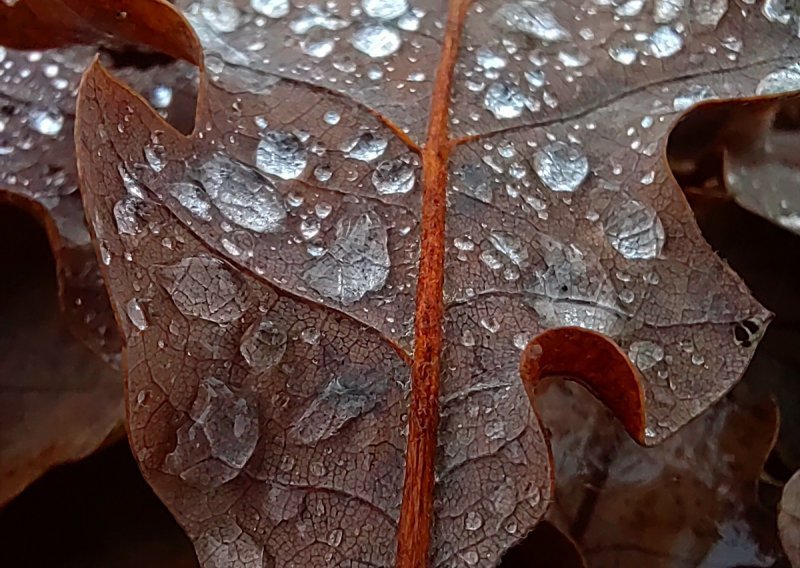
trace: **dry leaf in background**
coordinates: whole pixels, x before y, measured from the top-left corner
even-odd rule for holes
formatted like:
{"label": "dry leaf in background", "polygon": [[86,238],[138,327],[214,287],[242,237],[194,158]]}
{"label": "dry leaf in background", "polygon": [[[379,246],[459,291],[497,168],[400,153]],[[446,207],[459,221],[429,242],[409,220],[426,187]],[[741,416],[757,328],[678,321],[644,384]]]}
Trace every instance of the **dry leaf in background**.
{"label": "dry leaf in background", "polygon": [[797,482],[800,477],[800,473],[795,473],[785,486],[780,504],[780,512],[778,516],[778,525],[783,546],[789,559],[794,567],[800,566],[800,483]]}
{"label": "dry leaf in background", "polygon": [[[577,324],[614,338],[641,370],[649,443],[660,441],[727,391],[743,371],[768,316],[705,244],[663,158],[668,130],[680,113],[700,100],[753,94],[761,80],[791,64],[799,45],[784,13],[719,1],[637,3],[598,6],[566,2],[461,2],[415,10],[403,1],[299,8],[285,3],[195,3],[185,8],[207,51],[194,133],[184,137],[96,65],[88,72],[80,95],[78,144],[85,201],[101,253],[110,262],[103,269],[125,337],[132,441],[147,478],[194,539],[202,565],[308,565],[360,561],[378,565],[491,565],[539,519],[552,497],[547,447],[518,377],[519,351],[541,330]],[[193,49],[180,33],[173,54]]]}
{"label": "dry leaf in background", "polygon": [[[42,51],[21,51],[0,47],[0,200],[36,217],[46,228],[57,270],[57,290],[48,272],[27,275],[45,278],[43,282],[16,281],[15,274],[23,275],[32,259],[22,252],[4,263],[8,286],[32,296],[7,297],[6,331],[2,377],[4,410],[0,434],[4,482],[0,502],[6,501],[53,464],[82,458],[102,442],[111,428],[122,429],[123,408],[120,374],[95,361],[64,334],[67,328],[107,362],[118,366],[120,341],[85,221],[78,190],[73,136],[75,96],[80,77],[98,48],[74,46]],[[185,64],[172,63],[166,57],[133,51],[108,39],[102,59],[143,93],[165,118],[179,126],[190,129],[194,102],[194,69]],[[57,20],[49,28],[36,21],[15,21],[12,8],[0,4],[0,43],[14,44],[13,32],[21,32],[29,41],[28,48],[62,45],[58,33],[70,29],[67,21]],[[21,238],[6,232],[5,244],[18,248]],[[36,3],[27,1],[13,8],[23,9]]]}
{"label": "dry leaf in background", "polygon": [[756,483],[777,435],[778,415],[772,402],[755,403],[744,385],[671,438],[654,448],[642,448],[633,443],[606,409],[602,408],[585,390],[569,384],[550,383],[538,402],[544,423],[549,427],[556,464],[556,503],[551,513],[565,532],[573,536],[590,567],[631,566],[772,566],[781,555],[769,511],[756,502]]}
{"label": "dry leaf in background", "polygon": [[119,427],[122,414],[122,387],[118,371],[110,367],[71,335],[58,307],[58,294],[54,265],[43,230],[36,226],[34,221],[6,204],[0,204],[0,261],[3,267],[3,277],[0,281],[0,507],[6,503],[50,467],[63,462],[81,459],[91,453]]}

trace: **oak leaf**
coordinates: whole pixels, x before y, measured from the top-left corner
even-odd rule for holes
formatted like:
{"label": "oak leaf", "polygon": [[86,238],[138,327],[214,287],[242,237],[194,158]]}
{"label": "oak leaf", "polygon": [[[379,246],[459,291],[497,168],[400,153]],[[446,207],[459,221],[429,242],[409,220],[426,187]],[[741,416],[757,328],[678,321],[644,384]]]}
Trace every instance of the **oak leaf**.
{"label": "oak leaf", "polygon": [[131,440],[147,480],[186,528],[203,566],[489,566],[536,524],[554,497],[547,439],[528,399],[541,377],[554,374],[582,382],[617,414],[631,435],[648,445],[663,440],[723,395],[738,380],[770,316],[705,243],[663,157],[670,126],[685,109],[706,98],[749,96],[760,80],[796,57],[795,19],[772,2],[766,8],[723,1],[586,3],[545,1],[432,3],[421,10],[401,0],[364,1],[359,8],[333,3],[296,7],[286,2],[197,2],[182,6],[205,48],[205,54],[178,15],[161,2],[122,2],[141,11],[148,5],[160,14],[142,21],[181,30],[168,50],[200,64],[200,90],[194,131],[186,137],[98,64],[88,69],[79,93],[76,139],[84,202],[98,248],[109,261],[102,269],[123,334]]}

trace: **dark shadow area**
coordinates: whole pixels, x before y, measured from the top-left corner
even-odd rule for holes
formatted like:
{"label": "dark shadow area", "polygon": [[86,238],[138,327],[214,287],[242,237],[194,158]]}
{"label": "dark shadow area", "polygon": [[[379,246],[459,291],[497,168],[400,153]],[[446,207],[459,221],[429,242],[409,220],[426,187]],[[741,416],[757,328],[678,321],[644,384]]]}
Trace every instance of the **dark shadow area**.
{"label": "dark shadow area", "polygon": [[80,462],[52,470],[0,512],[0,532],[3,544],[2,565],[17,568],[40,568],[46,566],[57,566],[63,568],[190,568],[198,566],[191,543],[142,478],[126,442],[122,441]]}

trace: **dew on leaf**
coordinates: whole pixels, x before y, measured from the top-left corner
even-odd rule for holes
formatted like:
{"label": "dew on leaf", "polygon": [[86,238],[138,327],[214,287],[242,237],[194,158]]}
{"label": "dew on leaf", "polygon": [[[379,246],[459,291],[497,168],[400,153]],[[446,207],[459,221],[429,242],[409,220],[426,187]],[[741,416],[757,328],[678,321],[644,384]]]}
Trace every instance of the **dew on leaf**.
{"label": "dew on leaf", "polygon": [[260,233],[277,231],[281,227],[286,215],[284,207],[272,183],[266,178],[254,169],[219,153],[215,153],[203,164],[191,172],[192,177],[201,185],[213,203],[226,218],[240,226]]}
{"label": "dew on leaf", "polygon": [[46,136],[55,137],[59,135],[64,125],[64,117],[58,110],[42,109],[34,109],[29,112],[28,118],[28,122],[32,129]]}
{"label": "dew on leaf", "polygon": [[655,0],[654,12],[654,21],[661,24],[668,23],[676,19],[684,8],[686,0]]}
{"label": "dew on leaf", "polygon": [[788,66],[781,68],[770,73],[760,80],[756,89],[756,94],[761,95],[768,95],[800,90],[800,63],[795,62]]}
{"label": "dew on leaf", "polygon": [[170,194],[174,198],[195,217],[207,222],[211,220],[210,210],[211,206],[206,193],[194,183],[179,182],[170,185],[168,190]]}
{"label": "dew on leaf", "polygon": [[165,166],[166,150],[163,145],[153,143],[146,146],[143,151],[145,159],[152,170],[156,173],[161,172]]}
{"label": "dew on leaf", "polygon": [[373,58],[382,58],[393,54],[400,48],[402,41],[398,32],[391,28],[381,25],[371,25],[358,29],[351,38],[351,43],[355,49]]}
{"label": "dew on leaf", "polygon": [[289,0],[250,0],[250,4],[253,10],[269,18],[278,19],[287,15],[290,10],[290,4]]}
{"label": "dew on leaf", "polygon": [[388,145],[388,141],[384,138],[371,131],[360,133],[357,137],[343,144],[342,149],[345,153],[346,157],[367,162],[374,160],[381,156],[384,152]]}
{"label": "dew on leaf", "polygon": [[560,24],[548,6],[542,2],[527,0],[523,0],[518,2],[505,4],[497,12],[495,18],[514,30],[518,31],[544,41],[552,42],[569,40],[571,36],[567,30]]}
{"label": "dew on leaf", "polygon": [[665,240],[664,228],[658,215],[654,209],[640,202],[631,199],[610,208],[603,221],[603,226],[610,244],[624,257],[631,260],[650,259],[655,258],[661,253]]}
{"label": "dew on leaf", "polygon": [[589,170],[588,159],[581,149],[577,146],[556,141],[538,150],[534,156],[534,170],[542,182],[553,191],[562,192],[575,192],[587,177]]}
{"label": "dew on leaf", "polygon": [[462,193],[485,203],[491,203],[493,194],[490,182],[490,175],[485,167],[480,164],[465,164],[455,170],[454,189]]}
{"label": "dew on leaf", "polygon": [[297,178],[302,174],[307,164],[307,152],[301,141],[295,134],[277,131],[269,131],[264,133],[262,139],[259,143],[256,152],[256,166],[265,173],[274,175],[286,180]]}
{"label": "dew on leaf", "polygon": [[143,221],[141,213],[144,202],[140,199],[130,195],[122,198],[116,202],[113,208],[113,213],[119,234],[132,236],[139,234],[143,229]]}
{"label": "dew on leaf", "polygon": [[519,117],[522,113],[525,107],[526,100],[524,95],[515,85],[504,82],[496,82],[491,84],[486,92],[484,99],[484,106],[488,110],[498,119],[511,119]]}
{"label": "dew on leaf", "polygon": [[670,26],[661,26],[654,31],[649,38],[648,45],[649,53],[658,59],[670,57],[678,53],[683,48],[683,39],[681,35]]}
{"label": "dew on leaf", "polygon": [[149,324],[144,310],[140,303],[136,298],[133,298],[127,302],[125,309],[129,319],[134,326],[141,331],[147,330]]}
{"label": "dew on leaf", "polygon": [[259,373],[276,366],[283,359],[287,345],[287,334],[274,323],[266,318],[262,317],[249,326],[243,335],[240,345],[240,352],[249,366]]}
{"label": "dew on leaf", "polygon": [[311,402],[304,412],[295,422],[289,431],[290,436],[302,444],[313,446],[339,433],[348,423],[373,410],[380,402],[389,387],[386,377],[373,370],[357,367],[349,367],[336,374],[322,387],[321,391]]}
{"label": "dew on leaf", "polygon": [[384,195],[396,194],[409,192],[414,188],[416,177],[416,170],[408,158],[396,158],[394,159],[385,161],[378,164],[371,177],[373,185],[379,194]]}
{"label": "dew on leaf", "polygon": [[408,11],[409,6],[407,0],[362,0],[362,6],[365,13],[370,17],[385,20],[392,20],[398,18]]}
{"label": "dew on leaf", "polygon": [[673,99],[673,109],[676,111],[682,111],[687,109],[694,105],[704,101],[715,99],[718,97],[711,87],[705,85],[695,84],[682,89]]}
{"label": "dew on leaf", "polygon": [[336,227],[336,238],[332,245],[303,275],[304,279],[312,289],[323,295],[348,305],[360,300],[368,292],[380,290],[384,285],[388,276],[390,264],[387,246],[387,231],[377,214],[370,212],[355,216],[348,216],[340,219]]}

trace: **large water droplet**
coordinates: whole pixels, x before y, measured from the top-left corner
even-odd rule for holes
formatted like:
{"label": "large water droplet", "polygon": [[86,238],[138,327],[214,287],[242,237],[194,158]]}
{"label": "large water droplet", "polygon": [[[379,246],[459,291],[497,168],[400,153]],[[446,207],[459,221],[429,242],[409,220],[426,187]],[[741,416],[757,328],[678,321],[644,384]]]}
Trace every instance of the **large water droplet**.
{"label": "large water droplet", "polygon": [[270,18],[277,19],[286,16],[290,10],[290,5],[289,0],[251,0],[251,7],[257,12]]}
{"label": "large water droplet", "polygon": [[656,258],[660,253],[665,241],[664,229],[660,219],[654,209],[644,204],[634,200],[629,200],[610,208],[602,223],[610,244],[625,258],[632,260]]}
{"label": "large water droplet", "polygon": [[378,193],[384,195],[402,193],[408,193],[414,188],[416,175],[415,169],[408,158],[396,158],[396,159],[385,161],[379,164],[373,173],[372,178],[372,182]]}
{"label": "large water droplet", "polygon": [[649,53],[658,59],[670,57],[678,53],[683,48],[683,39],[681,35],[670,26],[661,26],[654,31],[649,38],[648,45]]}
{"label": "large water droplet", "polygon": [[287,334],[269,319],[261,318],[253,323],[244,333],[240,345],[240,351],[246,362],[257,372],[263,372],[277,365],[284,356],[287,345]]}
{"label": "large water droplet", "polygon": [[332,377],[298,420],[291,426],[290,436],[301,443],[312,446],[337,434],[350,422],[373,410],[381,400],[388,389],[388,383],[386,377],[375,370],[353,366]]}
{"label": "large water droplet", "polygon": [[395,30],[382,25],[372,25],[358,29],[353,35],[351,39],[351,43],[357,50],[374,58],[381,58],[386,57],[396,52],[400,47],[402,42],[399,33]]}
{"label": "large water droplet", "polygon": [[208,196],[196,185],[193,183],[177,182],[169,186],[169,193],[185,208],[194,216],[202,220],[207,222],[211,220],[210,210],[211,206],[208,200]]}
{"label": "large water droplet", "polygon": [[772,72],[765,76],[759,83],[756,89],[756,94],[761,95],[775,94],[793,91],[800,90],[800,63],[793,63],[790,65]]}
{"label": "large water droplet", "polygon": [[56,110],[44,109],[34,109],[29,112],[28,122],[32,129],[46,136],[55,137],[61,132],[64,124],[64,118],[62,114]]}
{"label": "large water droplet", "polygon": [[229,323],[241,317],[249,305],[247,285],[239,276],[229,269],[225,263],[216,258],[208,256],[187,257],[176,264],[159,267],[159,282],[169,294],[177,309],[186,316],[199,318],[216,323]]}
{"label": "large water droplet", "polygon": [[273,232],[279,229],[286,216],[285,209],[272,183],[254,169],[231,159],[220,153],[216,153],[207,161],[190,173],[201,185],[221,214],[239,226],[258,232]]}
{"label": "large water droplet", "polygon": [[551,143],[537,151],[534,157],[534,170],[545,185],[553,191],[566,192],[574,192],[583,183],[589,172],[588,159],[579,147],[557,141]]}
{"label": "large water droplet", "polygon": [[227,33],[235,31],[239,26],[241,19],[241,13],[232,0],[216,0],[209,2],[204,2],[200,8],[200,13],[212,29],[219,33]]}
{"label": "large water droplet", "polygon": [[388,144],[387,140],[370,131],[361,134],[357,137],[346,143],[342,148],[348,158],[369,162],[381,156],[384,152]]}
{"label": "large water droplet", "polygon": [[304,278],[311,288],[323,295],[345,304],[351,304],[361,299],[367,292],[380,290],[384,285],[389,273],[390,263],[387,245],[387,230],[376,213],[370,212],[356,216],[344,217],[337,223],[335,241],[328,251],[316,260],[315,264],[304,273]]}
{"label": "large water droplet", "polygon": [[685,0],[655,0],[654,13],[654,19],[656,23],[668,23],[674,20],[679,16],[685,5]]}
{"label": "large water droplet", "polygon": [[178,430],[175,450],[166,456],[163,467],[167,473],[176,474],[189,483],[201,487],[217,487],[235,478],[253,454],[258,440],[258,418],[256,406],[241,395],[234,392],[224,382],[212,377],[201,379],[196,397],[188,412],[191,421]]}
{"label": "large water droplet", "polygon": [[498,119],[511,119],[519,117],[522,113],[525,107],[526,98],[516,85],[504,82],[495,82],[488,88],[484,98],[484,106],[488,110]]}
{"label": "large water droplet", "polygon": [[276,131],[270,131],[265,133],[257,148],[256,155],[256,166],[264,172],[277,176],[283,179],[294,179],[301,175],[307,164],[307,152],[300,140],[294,134]]}
{"label": "large water droplet", "polygon": [[495,17],[509,27],[513,29],[542,40],[551,42],[568,40],[571,36],[567,30],[559,23],[550,9],[546,4],[536,1],[524,0],[520,2],[506,4],[499,9]]}
{"label": "large water droplet", "polygon": [[385,20],[391,20],[400,17],[408,10],[409,6],[407,0],[362,0],[362,6],[366,14],[373,18]]}

